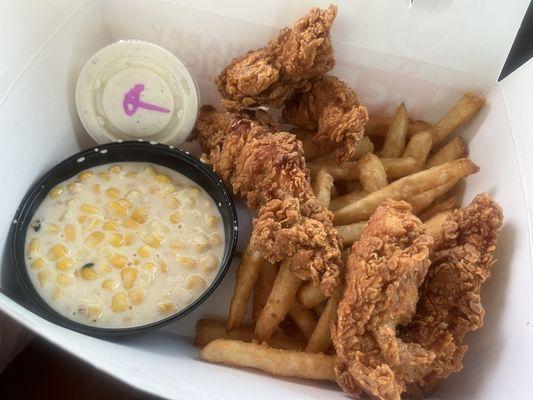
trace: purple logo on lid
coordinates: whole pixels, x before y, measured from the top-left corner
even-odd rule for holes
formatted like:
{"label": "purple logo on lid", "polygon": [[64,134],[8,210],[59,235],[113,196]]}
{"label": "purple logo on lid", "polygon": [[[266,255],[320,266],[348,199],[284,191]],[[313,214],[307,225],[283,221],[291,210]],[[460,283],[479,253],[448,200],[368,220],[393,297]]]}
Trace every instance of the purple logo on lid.
{"label": "purple logo on lid", "polygon": [[143,108],[149,110],[165,113],[169,113],[170,110],[159,106],[143,102],[140,99],[140,94],[144,91],[145,87],[142,83],[137,84],[127,92],[125,93],[123,101],[123,108],[125,113],[129,116],[131,116],[135,114],[138,108]]}

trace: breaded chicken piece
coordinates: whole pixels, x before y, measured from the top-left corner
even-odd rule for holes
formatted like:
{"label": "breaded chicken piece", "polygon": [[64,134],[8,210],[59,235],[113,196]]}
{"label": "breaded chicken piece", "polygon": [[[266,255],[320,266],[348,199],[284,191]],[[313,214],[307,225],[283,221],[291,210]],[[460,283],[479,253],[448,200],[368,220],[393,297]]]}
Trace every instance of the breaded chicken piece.
{"label": "breaded chicken piece", "polygon": [[339,305],[337,322],[331,331],[338,358],[336,369],[337,381],[344,391],[353,396],[357,396],[363,391],[379,399],[398,400],[405,387],[405,381],[418,376],[420,365],[431,363],[433,355],[416,344],[406,344],[397,336],[397,326],[407,324],[415,312],[418,299],[418,288],[422,283],[430,263],[429,255],[433,240],[420,220],[411,213],[411,207],[407,202],[386,200],[375,212],[364,229],[360,240],[353,245],[346,267],[346,286]]}
{"label": "breaded chicken piece", "polygon": [[480,298],[481,286],[490,275],[490,269],[494,262],[494,254],[496,243],[503,221],[502,209],[486,193],[477,196],[469,206],[455,211],[446,221],[443,226],[444,238],[435,244],[430,268],[420,291],[420,298],[416,312],[410,324],[401,331],[402,339],[422,346],[435,353],[435,358],[427,367],[424,375],[414,384],[409,387],[409,392],[414,395],[427,394],[435,389],[441,380],[462,369],[462,359],[468,348],[464,343],[465,334],[480,328],[483,323],[484,310]]}
{"label": "breaded chicken piece", "polygon": [[310,90],[297,93],[287,101],[283,110],[283,116],[289,123],[317,132],[313,137],[313,141],[322,148],[324,152],[335,150],[338,162],[350,160],[355,155],[355,145],[362,137],[364,133],[364,127],[368,119],[368,113],[366,109],[359,101],[355,92],[344,82],[334,76],[325,76],[312,81]]}
{"label": "breaded chicken piece", "polygon": [[261,106],[268,106],[280,108],[287,99],[298,89],[305,87],[309,80],[319,76],[332,69],[334,65],[333,51],[330,36],[330,29],[337,12],[337,6],[331,5],[326,9],[312,8],[305,17],[296,22],[292,29],[288,28],[283,28],[276,39],[272,40],[266,47],[249,52],[245,55],[235,59],[221,73],[215,80],[215,82],[222,97],[222,106],[228,110],[235,111],[250,107]]}
{"label": "breaded chicken piece", "polygon": [[259,250],[264,257],[271,262],[288,261],[292,271],[303,280],[310,280],[326,294],[331,295],[338,284],[339,278],[339,265],[341,265],[341,253],[339,247],[340,239],[332,223],[333,218],[332,213],[320,205],[316,198],[311,197],[307,200],[301,201],[296,198],[275,199],[268,202],[259,211],[258,216],[254,221],[254,228],[251,240],[252,245]]}

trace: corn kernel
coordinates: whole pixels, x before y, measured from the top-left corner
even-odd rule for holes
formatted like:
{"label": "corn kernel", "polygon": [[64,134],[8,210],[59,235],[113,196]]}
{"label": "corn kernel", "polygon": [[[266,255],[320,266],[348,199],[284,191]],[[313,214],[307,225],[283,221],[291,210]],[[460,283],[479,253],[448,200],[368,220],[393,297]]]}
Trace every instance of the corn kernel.
{"label": "corn kernel", "polygon": [[85,232],[91,230],[97,226],[99,222],[102,222],[97,218],[93,217],[89,217],[82,223],[81,227],[83,232]]}
{"label": "corn kernel", "polygon": [[133,212],[131,218],[141,224],[146,222],[147,215],[147,211],[146,207],[137,207]]}
{"label": "corn kernel", "polygon": [[206,240],[202,239],[198,239],[193,242],[193,246],[196,251],[196,252],[201,253],[205,252],[208,248],[209,247],[209,243]]}
{"label": "corn kernel", "polygon": [[145,174],[153,176],[156,175],[156,172],[152,166],[147,166],[144,170],[144,172]]}
{"label": "corn kernel", "polygon": [[98,176],[99,177],[105,181],[109,181],[110,179],[110,177],[109,173],[104,171],[105,172],[101,172],[97,174]]}
{"label": "corn kernel", "polygon": [[150,187],[148,191],[150,195],[151,193],[152,195],[157,193],[159,190],[159,188],[155,187]]}
{"label": "corn kernel", "polygon": [[189,197],[187,200],[187,206],[191,208],[196,208],[198,204],[198,200],[194,197]]}
{"label": "corn kernel", "polygon": [[103,314],[100,306],[93,305],[95,306],[89,306],[87,310],[87,318],[94,321],[95,320],[99,319],[102,315]]}
{"label": "corn kernel", "polygon": [[201,277],[197,275],[192,275],[187,278],[187,288],[191,289],[195,289],[199,290],[204,289],[207,285],[205,280]]}
{"label": "corn kernel", "polygon": [[139,223],[132,219],[128,218],[123,220],[122,226],[123,226],[129,229],[136,229],[139,227]]}
{"label": "corn kernel", "polygon": [[139,265],[140,264],[140,260],[136,258],[133,260],[134,265]]}
{"label": "corn kernel", "polygon": [[73,276],[62,273],[58,276],[57,281],[61,286],[66,286],[70,285],[73,281]]}
{"label": "corn kernel", "polygon": [[47,223],[45,229],[46,232],[51,233],[58,233],[60,230],[59,226],[57,224],[53,223]]}
{"label": "corn kernel", "polygon": [[132,203],[129,200],[125,199],[122,199],[118,200],[118,202],[119,204],[126,208],[130,208],[132,207]]}
{"label": "corn kernel", "polygon": [[65,271],[71,268],[74,263],[74,260],[71,258],[63,258],[56,263],[56,267],[61,270]]}
{"label": "corn kernel", "polygon": [[65,227],[65,240],[68,242],[73,242],[75,239],[75,227],[71,224],[67,224]]}
{"label": "corn kernel", "polygon": [[126,198],[131,201],[135,201],[139,199],[142,193],[135,189],[131,189],[126,195],[125,198]]}
{"label": "corn kernel", "polygon": [[122,217],[126,216],[127,212],[127,208],[126,208],[118,202],[114,201],[108,203],[107,206],[106,210],[112,215]]}
{"label": "corn kernel", "polygon": [[170,184],[168,184],[166,188],[165,190],[164,188],[163,194],[168,195],[174,194],[176,191],[176,187],[174,185]]}
{"label": "corn kernel", "polygon": [[36,238],[35,238],[31,240],[29,246],[29,253],[31,257],[33,257],[39,254],[40,250],[40,240]]}
{"label": "corn kernel", "polygon": [[82,204],[80,208],[82,212],[89,214],[95,214],[98,212],[98,208],[93,205],[85,203],[83,204]]}
{"label": "corn kernel", "polygon": [[210,242],[211,244],[217,246],[215,245],[220,245],[222,241],[220,235],[221,234],[214,232],[210,237]]}
{"label": "corn kernel", "polygon": [[161,174],[157,175],[156,174],[155,180],[160,183],[165,184],[171,183],[170,182],[170,178],[169,180],[168,176]]}
{"label": "corn kernel", "polygon": [[114,166],[110,168],[109,167],[109,171],[115,174],[119,174],[123,171],[121,167],[122,166],[116,165]]}
{"label": "corn kernel", "polygon": [[140,257],[146,258],[150,256],[150,250],[148,246],[144,245],[138,249],[138,253]]}
{"label": "corn kernel", "polygon": [[92,190],[94,194],[99,195],[101,192],[101,185],[99,184],[95,184],[92,186]]}
{"label": "corn kernel", "polygon": [[64,245],[60,244],[56,244],[52,246],[47,254],[47,257],[52,261],[56,261],[68,255],[68,250]]}
{"label": "corn kernel", "polygon": [[183,256],[181,256],[177,259],[179,264],[185,267],[190,268],[195,268],[196,266],[196,260],[192,258]]}
{"label": "corn kernel", "polygon": [[186,247],[186,243],[182,240],[176,239],[170,243],[170,247],[173,249],[178,250],[182,249]]}
{"label": "corn kernel", "polygon": [[209,215],[208,217],[207,215],[207,226],[210,227],[214,227],[219,223],[220,219],[216,216]]}
{"label": "corn kernel", "polygon": [[203,257],[199,260],[199,266],[202,271],[206,272],[210,272],[214,270],[218,267],[219,263],[219,261],[218,257],[212,254],[208,254],[207,256]]}
{"label": "corn kernel", "polygon": [[88,180],[89,179],[93,177],[93,173],[90,171],[84,171],[86,172],[82,172],[79,176],[79,179],[83,182]]}
{"label": "corn kernel", "polygon": [[112,301],[112,310],[115,312],[121,312],[126,311],[129,305],[127,295],[124,291],[113,296]]}
{"label": "corn kernel", "polygon": [[111,245],[115,247],[119,247],[123,244],[124,240],[124,236],[118,233],[109,233],[107,236],[107,242],[111,244]]}
{"label": "corn kernel", "polygon": [[129,246],[134,242],[135,238],[136,237],[132,234],[129,233],[125,235],[124,244],[124,246]]}
{"label": "corn kernel", "polygon": [[68,192],[72,194],[79,193],[82,191],[84,185],[80,182],[72,182],[68,184],[67,187]]}
{"label": "corn kernel", "polygon": [[157,271],[157,270],[156,266],[152,263],[147,263],[143,265],[143,270],[144,268],[147,272],[155,274]]}
{"label": "corn kernel", "polygon": [[200,193],[200,189],[196,186],[191,186],[189,189],[191,196],[197,197]]}
{"label": "corn kernel", "polygon": [[49,196],[53,198],[56,198],[60,196],[63,192],[63,188],[58,186],[57,186],[50,191]]}
{"label": "corn kernel", "polygon": [[181,201],[176,197],[172,197],[171,199],[172,205],[174,208],[179,209],[181,206]]}
{"label": "corn kernel", "polygon": [[51,273],[48,271],[42,271],[38,273],[38,279],[41,286],[42,287],[44,287],[45,283],[51,278]]}
{"label": "corn kernel", "polygon": [[117,289],[119,285],[119,282],[114,280],[108,279],[106,280],[104,280],[101,286],[105,289],[108,290],[112,291]]}
{"label": "corn kernel", "polygon": [[103,227],[104,230],[113,231],[118,231],[119,229],[119,228],[116,222],[112,221],[109,220],[109,221],[104,222]]}
{"label": "corn kernel", "polygon": [[146,291],[142,289],[137,289],[139,290],[133,290],[128,293],[128,296],[131,302],[136,305],[141,303],[144,299]]}
{"label": "corn kernel", "polygon": [[61,297],[62,297],[62,292],[60,288],[56,287],[53,292],[53,294],[52,296],[55,301]]}
{"label": "corn kernel", "polygon": [[133,171],[126,173],[126,176],[132,178],[136,178],[138,175],[138,173],[134,171]]}
{"label": "corn kernel", "polygon": [[138,278],[137,282],[139,282],[139,285],[142,286],[146,286],[152,283],[155,279],[155,274],[150,273],[145,271],[141,271]]}
{"label": "corn kernel", "polygon": [[44,259],[40,258],[37,258],[31,265],[31,267],[34,269],[38,269],[42,268],[46,265]]}
{"label": "corn kernel", "polygon": [[153,248],[159,248],[161,245],[161,240],[159,237],[155,236],[150,236],[144,239],[144,243]]}
{"label": "corn kernel", "polygon": [[109,257],[109,261],[112,265],[118,269],[119,269],[123,268],[126,264],[127,263],[127,259],[124,255],[117,253],[115,253]]}
{"label": "corn kernel", "polygon": [[94,269],[94,267],[82,267],[81,271],[81,275],[83,279],[88,280],[93,280],[97,278],[99,276],[98,275]]}
{"label": "corn kernel", "polygon": [[107,273],[112,271],[112,269],[106,264],[101,264],[99,268],[99,271],[102,273]]}
{"label": "corn kernel", "polygon": [[120,192],[117,188],[111,187],[113,188],[108,188],[106,191],[106,195],[111,198],[119,198],[120,196]]}
{"label": "corn kernel", "polygon": [[137,270],[133,268],[126,268],[121,271],[122,285],[124,288],[128,289],[132,288],[137,278],[138,274]]}
{"label": "corn kernel", "polygon": [[178,223],[180,220],[179,214],[177,213],[172,213],[169,217],[170,222],[173,223]]}
{"label": "corn kernel", "polygon": [[157,308],[158,306],[158,311],[162,314],[166,314],[171,313],[174,309],[175,307],[173,303],[169,302],[161,302],[163,303],[158,303]]}
{"label": "corn kernel", "polygon": [[160,260],[159,265],[160,271],[164,273],[168,272],[169,270],[168,264],[163,260]]}
{"label": "corn kernel", "polygon": [[104,234],[103,233],[99,231],[94,231],[96,232],[92,232],[85,240],[84,243],[91,247],[94,247],[101,243],[104,238]]}
{"label": "corn kernel", "polygon": [[85,215],[80,215],[82,216],[78,217],[78,221],[81,225],[82,224],[89,218]]}

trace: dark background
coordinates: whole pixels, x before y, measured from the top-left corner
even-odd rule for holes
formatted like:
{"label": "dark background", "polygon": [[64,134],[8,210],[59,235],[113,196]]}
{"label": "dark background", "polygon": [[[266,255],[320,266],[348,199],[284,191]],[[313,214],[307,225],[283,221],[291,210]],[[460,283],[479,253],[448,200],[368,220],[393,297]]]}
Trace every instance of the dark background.
{"label": "dark background", "polygon": [[[72,399],[74,395],[77,400],[121,400],[148,399],[152,397],[137,391],[82,362],[45,341],[41,338],[35,337],[32,341],[0,375],[0,399],[7,400],[15,399],[19,400],[32,399]],[[504,78],[531,58],[533,54],[533,7],[531,3],[501,73],[499,80]]]}

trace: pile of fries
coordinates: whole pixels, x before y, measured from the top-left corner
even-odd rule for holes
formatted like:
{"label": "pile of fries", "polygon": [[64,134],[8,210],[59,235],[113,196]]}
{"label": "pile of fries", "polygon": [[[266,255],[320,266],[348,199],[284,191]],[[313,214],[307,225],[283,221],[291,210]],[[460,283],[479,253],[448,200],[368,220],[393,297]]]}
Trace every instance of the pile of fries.
{"label": "pile of fries", "polygon": [[[449,137],[457,128],[470,120],[483,105],[484,100],[467,92],[445,116],[434,125],[424,121],[410,121],[406,108],[402,103],[392,118],[376,117],[369,120],[353,160],[338,165],[333,154],[322,154],[310,139],[311,135],[301,130],[292,131],[303,141],[304,152],[317,199],[334,213],[336,228],[346,248],[358,240],[368,219],[385,199],[403,200],[411,203],[414,213],[426,224],[434,239],[442,235],[442,224],[453,209],[459,206],[460,200],[452,191],[460,181],[478,170],[475,164],[467,158],[467,148],[461,136]],[[297,278],[284,264],[274,265],[262,259],[260,255],[249,246],[244,252],[236,277],[236,283],[227,321],[198,320],[195,343],[203,348],[200,355],[202,359],[245,367],[251,367],[277,375],[323,380],[335,380],[334,368],[335,357],[330,330],[337,317],[338,293],[328,298],[316,287]],[[251,324],[246,323],[249,298],[253,297]]]}

